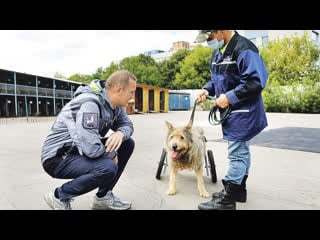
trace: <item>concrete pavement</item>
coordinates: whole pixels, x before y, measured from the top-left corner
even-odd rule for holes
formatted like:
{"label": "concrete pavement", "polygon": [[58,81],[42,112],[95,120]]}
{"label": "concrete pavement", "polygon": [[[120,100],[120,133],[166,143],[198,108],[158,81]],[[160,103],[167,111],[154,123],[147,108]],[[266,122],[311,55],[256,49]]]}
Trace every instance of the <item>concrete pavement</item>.
{"label": "concrete pavement", "polygon": [[[269,125],[257,138],[253,139],[251,147],[252,159],[250,174],[247,181],[248,199],[247,203],[237,203],[237,210],[320,210],[320,152],[318,147],[320,142],[320,114],[295,114],[267,113]],[[164,121],[166,120],[176,125],[186,124],[189,120],[192,111],[172,111],[167,113],[156,113],[129,115],[134,123],[135,131],[133,136],[136,142],[136,148],[114,192],[118,196],[123,199],[133,201],[133,210],[197,210],[198,203],[210,200],[198,196],[196,177],[194,173],[189,171],[178,172],[177,181],[177,194],[173,196],[166,195],[169,177],[169,169],[162,173],[160,181],[155,178],[167,131]],[[43,198],[44,194],[67,180],[54,179],[45,173],[40,164],[40,155],[42,143],[55,118],[29,118],[28,122],[23,119],[0,119],[0,185],[2,192],[0,196],[0,210],[50,210]],[[222,189],[221,180],[226,172],[228,164],[227,153],[227,143],[221,140],[221,126],[211,126],[208,121],[208,111],[196,111],[194,125],[203,127],[208,140],[207,147],[213,151],[218,179],[218,183],[212,183],[210,178],[204,169],[204,179],[207,189],[211,193]],[[89,210],[91,201],[96,192],[92,191],[77,198],[71,203],[74,210]],[[286,129],[285,133],[280,131]]]}

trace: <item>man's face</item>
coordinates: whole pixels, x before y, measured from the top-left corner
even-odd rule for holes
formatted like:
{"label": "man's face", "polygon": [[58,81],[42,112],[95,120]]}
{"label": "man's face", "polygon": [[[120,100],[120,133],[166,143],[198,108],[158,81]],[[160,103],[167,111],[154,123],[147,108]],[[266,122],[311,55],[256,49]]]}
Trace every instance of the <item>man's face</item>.
{"label": "man's face", "polygon": [[123,106],[127,106],[129,100],[131,99],[135,99],[136,83],[136,81],[130,79],[129,81],[129,85],[125,88],[121,88],[121,105]]}

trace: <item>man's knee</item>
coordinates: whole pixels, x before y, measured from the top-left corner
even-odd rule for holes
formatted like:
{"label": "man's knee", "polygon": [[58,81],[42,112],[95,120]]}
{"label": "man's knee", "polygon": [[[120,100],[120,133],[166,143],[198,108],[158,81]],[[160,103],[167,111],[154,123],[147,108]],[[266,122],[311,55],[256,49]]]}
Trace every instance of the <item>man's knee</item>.
{"label": "man's knee", "polygon": [[93,175],[94,174],[96,178],[104,181],[104,179],[112,179],[116,176],[118,169],[118,165],[113,161],[105,161],[103,165],[98,168],[94,169]]}
{"label": "man's knee", "polygon": [[125,141],[122,143],[120,148],[119,151],[124,150],[125,150],[131,153],[133,152],[135,145],[135,140],[134,142],[133,138],[130,137],[130,138]]}

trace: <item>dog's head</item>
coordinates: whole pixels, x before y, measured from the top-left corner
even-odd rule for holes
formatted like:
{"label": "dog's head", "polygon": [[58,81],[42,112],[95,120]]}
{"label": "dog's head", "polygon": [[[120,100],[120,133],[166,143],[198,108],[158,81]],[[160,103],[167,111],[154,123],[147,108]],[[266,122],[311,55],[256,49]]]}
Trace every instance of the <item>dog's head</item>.
{"label": "dog's head", "polygon": [[165,121],[166,124],[168,129],[166,142],[168,150],[169,150],[170,157],[173,159],[182,159],[184,155],[186,154],[191,147],[193,143],[192,128],[191,124],[181,127],[175,127],[170,123],[167,121]]}

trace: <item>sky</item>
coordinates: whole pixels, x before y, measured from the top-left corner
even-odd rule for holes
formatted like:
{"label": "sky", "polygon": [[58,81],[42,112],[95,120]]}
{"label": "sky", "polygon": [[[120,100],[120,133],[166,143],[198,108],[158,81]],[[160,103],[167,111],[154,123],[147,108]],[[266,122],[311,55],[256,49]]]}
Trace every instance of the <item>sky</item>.
{"label": "sky", "polygon": [[3,69],[41,76],[53,77],[55,73],[61,74],[66,78],[74,74],[94,74],[99,67],[105,68],[109,66],[112,61],[117,62],[126,57],[136,56],[150,50],[159,50],[168,51],[172,46],[173,42],[182,41],[186,41],[192,44],[197,35],[198,30],[0,30],[0,69]]}

